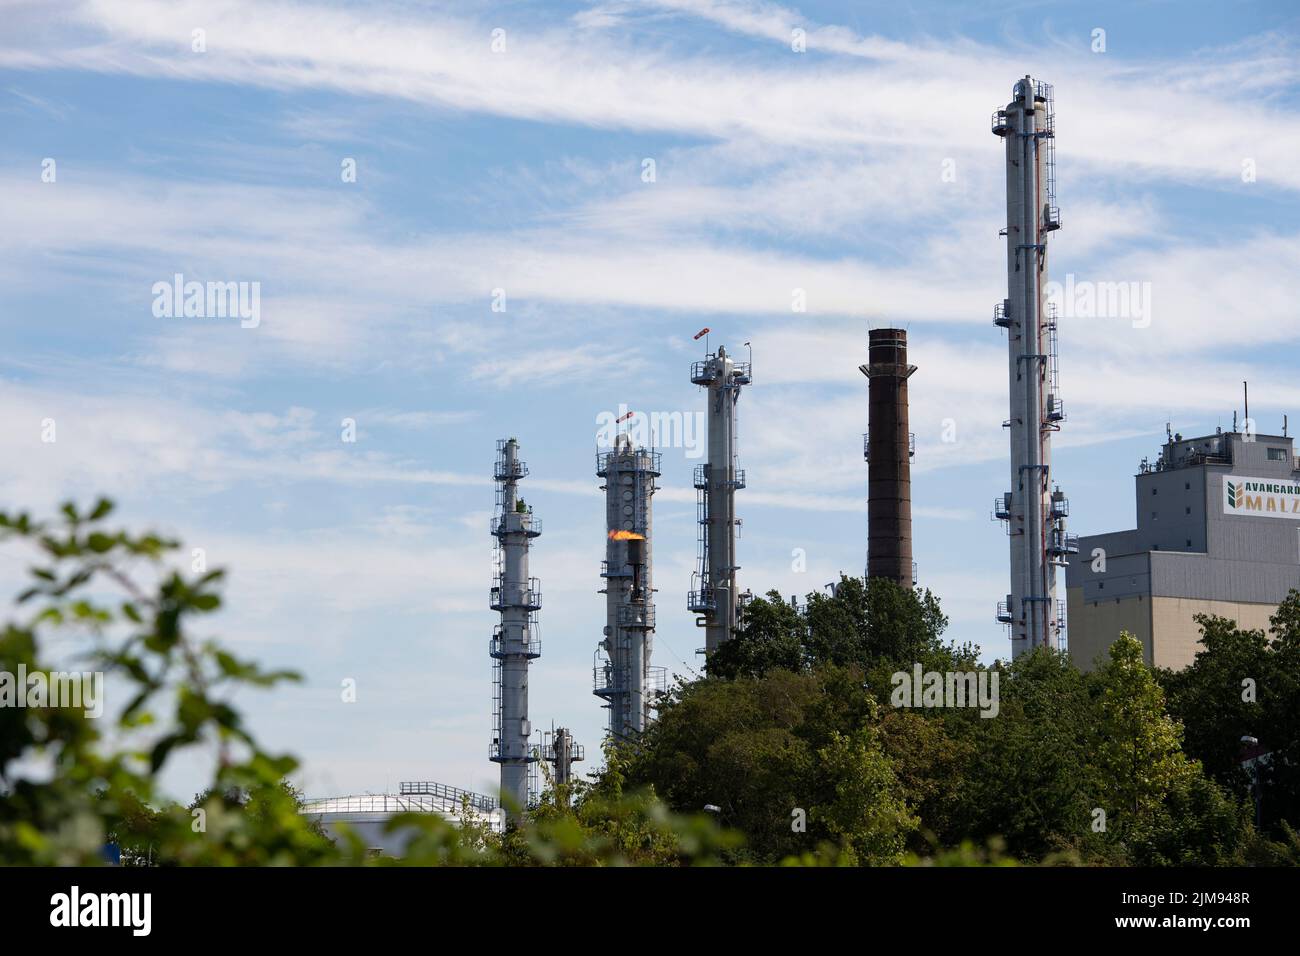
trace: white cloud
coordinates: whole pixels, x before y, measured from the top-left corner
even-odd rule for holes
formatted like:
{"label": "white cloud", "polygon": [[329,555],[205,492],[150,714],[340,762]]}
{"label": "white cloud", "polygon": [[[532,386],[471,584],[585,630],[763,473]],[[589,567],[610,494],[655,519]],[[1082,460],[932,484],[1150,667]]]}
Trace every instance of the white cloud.
{"label": "white cloud", "polygon": [[[66,38],[43,33],[22,46],[0,47],[0,64],[22,69],[59,67],[382,96],[530,119],[673,131],[725,138],[746,134],[779,143],[952,144],[954,148],[988,147],[987,115],[1007,97],[1011,80],[1027,71],[1047,74],[1061,90],[1061,134],[1081,161],[1204,179],[1239,180],[1243,153],[1259,161],[1262,183],[1300,189],[1300,171],[1290,160],[1300,146],[1300,118],[1261,100],[1237,97],[1227,81],[1256,67],[1275,84],[1292,76],[1275,52],[1239,48],[1220,55],[1203,54],[1202,74],[1218,78],[1188,84],[1186,71],[1100,64],[1084,50],[1072,58],[1059,49],[1006,52],[970,44],[905,44],[831,28],[813,28],[813,45],[852,55],[847,64],[820,65],[773,58],[765,67],[666,50],[650,52],[619,35],[593,45],[581,34],[523,22],[508,32],[507,51],[491,52],[490,25],[428,12],[417,19],[372,8],[362,12],[306,3],[233,0],[223,3],[87,0],[74,15],[99,40],[72,46]],[[788,42],[792,15],[778,6],[725,3],[673,3],[673,7],[709,17],[737,30]],[[208,53],[193,54],[181,42],[199,22],[207,24]],[[1136,83],[1142,86],[1142,109],[1116,109],[1130,98]]]}
{"label": "white cloud", "polygon": [[618,348],[604,349],[595,345],[576,345],[569,348],[528,348],[475,363],[469,371],[470,378],[476,381],[495,380],[511,386],[532,385],[561,385],[577,380],[628,374],[636,371],[644,366],[644,362],[634,350]]}
{"label": "white cloud", "polygon": [[356,414],[358,422],[370,425],[408,429],[428,429],[469,423],[481,415],[477,410],[427,410],[364,409]]}

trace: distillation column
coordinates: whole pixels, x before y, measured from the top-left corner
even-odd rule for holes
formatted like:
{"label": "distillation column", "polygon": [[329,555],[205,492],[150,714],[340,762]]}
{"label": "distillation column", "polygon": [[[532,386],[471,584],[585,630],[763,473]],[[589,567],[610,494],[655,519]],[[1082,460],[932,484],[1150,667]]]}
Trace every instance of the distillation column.
{"label": "distillation column", "polygon": [[658,691],[662,689],[664,669],[650,667],[655,621],[652,540],[652,499],[661,470],[661,454],[633,446],[626,435],[619,435],[612,450],[597,454],[597,476],[605,480],[607,529],[606,557],[601,570],[607,602],[607,620],[595,658],[593,672],[593,693],[605,700],[609,713],[608,734],[617,742],[633,739],[646,729]]}
{"label": "distillation column", "polygon": [[489,757],[500,765],[501,801],[512,818],[528,806],[530,765],[537,757],[530,744],[531,728],[528,716],[528,670],[531,660],[540,656],[540,640],[534,615],[541,606],[540,585],[529,573],[529,550],[531,539],[541,534],[541,523],[518,494],[518,482],[529,473],[526,465],[519,457],[519,444],[514,438],[498,441],[494,477],[499,485],[491,532],[496,539],[494,584],[491,590],[491,607],[502,616],[489,643],[494,675],[493,739]]}
{"label": "distillation column", "polygon": [[735,363],[722,346],[702,362],[693,363],[691,382],[706,387],[708,398],[708,463],[695,468],[694,484],[697,491],[698,565],[688,597],[688,609],[697,614],[697,625],[706,629],[706,654],[710,654],[733,636],[738,620],[739,595],[736,580],[735,530],[736,526],[735,491],[746,486],[744,471],[736,468],[736,407],[742,386],[750,384],[751,363]]}
{"label": "distillation column", "polygon": [[867,577],[883,577],[905,587],[914,586],[910,478],[910,460],[914,450],[914,439],[909,430],[908,379],[917,369],[907,363],[907,332],[899,329],[876,329],[869,332],[869,363],[858,368],[869,378],[869,431],[864,442],[864,453],[868,462],[868,544]]}
{"label": "distillation column", "polygon": [[569,793],[568,788],[573,778],[573,764],[585,760],[584,746],[575,742],[571,732],[567,728],[561,727],[544,733],[541,748],[542,759],[552,764],[554,771],[555,796],[565,805],[569,805]]}
{"label": "distillation column", "polygon": [[1065,417],[1056,386],[1056,316],[1046,301],[1048,234],[1061,226],[1054,188],[1054,119],[1051,87],[1027,76],[1015,83],[1012,102],[994,114],[992,130],[1006,141],[1007,249],[1008,298],[994,310],[994,322],[1008,332],[1010,464],[1011,491],[1005,494],[995,514],[1008,522],[1010,541],[1010,591],[997,616],[1011,627],[1013,657],[1040,646],[1058,647],[1064,612],[1057,598],[1057,570],[1077,543],[1064,529],[1069,503],[1051,487],[1051,436]]}
{"label": "distillation column", "polygon": [[555,770],[555,782],[557,786],[567,786],[571,781],[571,768],[574,756],[572,736],[566,728],[559,728],[555,731],[551,749]]}

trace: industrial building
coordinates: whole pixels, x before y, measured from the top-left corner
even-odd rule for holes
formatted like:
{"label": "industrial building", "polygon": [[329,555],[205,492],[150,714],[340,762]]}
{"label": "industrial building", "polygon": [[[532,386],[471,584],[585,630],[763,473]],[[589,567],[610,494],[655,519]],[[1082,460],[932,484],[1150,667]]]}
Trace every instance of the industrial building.
{"label": "industrial building", "polygon": [[1200,632],[1193,616],[1202,613],[1230,618],[1243,627],[1268,630],[1269,619],[1290,589],[1300,587],[1300,463],[1296,460],[1292,438],[1240,431],[1234,430],[1192,439],[1170,433],[1154,464],[1144,459],[1136,476],[1136,529],[1081,537],[1078,555],[1070,559],[1066,576],[1070,656],[1080,667],[1089,669],[1121,631],[1129,631],[1143,643],[1147,663],[1175,670],[1189,665],[1197,654]]}
{"label": "industrial building", "polygon": [[1065,418],[1058,380],[1056,313],[1045,300],[1048,277],[1047,239],[1062,224],[1055,194],[1055,119],[1052,87],[1026,76],[1015,84],[1010,104],[992,114],[992,132],[1005,140],[1007,224],[1005,228],[1008,297],[994,307],[994,325],[1006,330],[1008,343],[1009,407],[1010,487],[995,504],[994,515],[1006,522],[1010,556],[1010,590],[997,609],[997,619],[1010,626],[1013,658],[1036,647],[1058,648],[1064,625],[1064,603],[1057,600],[1058,571],[1077,544],[1064,528],[1069,504],[1051,476],[1051,438]]}
{"label": "industrial building", "polygon": [[864,456],[868,463],[868,536],[867,577],[884,577],[908,588],[916,584],[916,565],[912,558],[912,530],[910,464],[915,452],[915,436],[909,430],[908,379],[917,369],[907,362],[907,334],[905,330],[886,328],[869,331],[868,363],[858,368],[869,379],[869,430],[864,436]]}

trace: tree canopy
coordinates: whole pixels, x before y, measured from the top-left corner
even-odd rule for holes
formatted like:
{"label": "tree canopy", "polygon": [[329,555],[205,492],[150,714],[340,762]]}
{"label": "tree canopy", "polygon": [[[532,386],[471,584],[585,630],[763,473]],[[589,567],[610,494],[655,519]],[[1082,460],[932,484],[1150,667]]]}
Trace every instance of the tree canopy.
{"label": "tree canopy", "polygon": [[[468,812],[459,826],[429,813],[398,815],[389,825],[410,837],[402,860],[374,857],[354,834],[332,839],[303,809],[302,796],[290,781],[298,761],[259,742],[232,701],[236,688],[273,690],[296,674],[268,671],[193,633],[195,623],[221,606],[221,570],[187,573],[173,558],[177,542],[108,527],[113,506],[102,500],[84,512],[69,504],[52,523],[0,513],[0,539],[33,547],[32,582],[0,636],[0,673],[40,672],[51,638],[78,642],[85,658],[130,691],[103,722],[56,701],[0,709],[0,863],[93,865],[113,843],[124,865],[406,864],[447,865],[954,864],[1059,863],[1161,865],[1300,862],[1300,839],[1293,826],[1300,804],[1300,593],[1282,603],[1267,634],[1218,618],[1200,618],[1204,643],[1192,666],[1179,673],[1152,670],[1131,635],[1118,635],[1097,670],[1083,674],[1064,653],[1040,649],[1009,662],[981,665],[977,649],[947,640],[947,619],[933,593],[844,576],[832,591],[787,601],[774,592],[747,605],[738,634],[709,658],[706,678],[676,684],[640,740],[605,746],[605,765],[589,780],[548,788],[517,825],[499,834]],[[179,753],[211,754],[210,781],[187,807],[161,793],[158,776]],[[965,679],[996,697],[996,707],[976,707],[943,691]],[[902,703],[890,690],[919,674],[936,689]],[[1256,737],[1265,755],[1249,774],[1242,769],[1242,736]],[[1254,825],[1254,797],[1262,794],[1263,827]]]}
{"label": "tree canopy", "polygon": [[[1040,649],[1009,663],[980,666],[976,649],[944,640],[947,622],[934,595],[879,579],[842,578],[832,592],[809,594],[804,605],[773,592],[747,606],[739,634],[710,658],[706,680],[677,685],[625,768],[629,780],[652,787],[676,810],[718,806],[721,821],[750,837],[741,859],[769,863],[812,856],[875,864],[968,846],[992,846],[1020,861],[1158,864],[1222,864],[1261,850],[1245,794],[1205,770],[1198,749],[1184,749],[1184,725],[1165,697],[1168,680],[1143,664],[1140,644],[1128,634],[1118,635],[1102,667],[1085,675],[1063,653]],[[889,688],[919,665],[921,672],[983,674],[998,691],[996,717],[967,706],[894,706]],[[1226,779],[1232,766],[1230,751],[1209,710],[1195,740],[1218,736]],[[791,829],[796,810],[806,815],[807,830]],[[1300,621],[1289,605],[1280,614]]]}

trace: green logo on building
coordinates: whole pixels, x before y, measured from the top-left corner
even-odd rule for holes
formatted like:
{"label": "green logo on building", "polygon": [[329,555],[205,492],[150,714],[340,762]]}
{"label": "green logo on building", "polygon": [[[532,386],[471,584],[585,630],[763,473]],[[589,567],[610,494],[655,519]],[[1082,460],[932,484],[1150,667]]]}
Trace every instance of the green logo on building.
{"label": "green logo on building", "polygon": [[1224,475],[1223,480],[1223,513],[1246,517],[1273,517],[1293,520],[1300,519],[1300,484],[1295,481],[1278,481]]}

